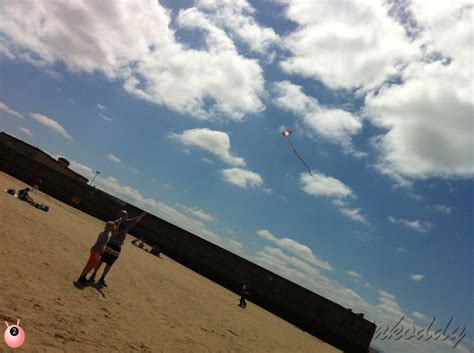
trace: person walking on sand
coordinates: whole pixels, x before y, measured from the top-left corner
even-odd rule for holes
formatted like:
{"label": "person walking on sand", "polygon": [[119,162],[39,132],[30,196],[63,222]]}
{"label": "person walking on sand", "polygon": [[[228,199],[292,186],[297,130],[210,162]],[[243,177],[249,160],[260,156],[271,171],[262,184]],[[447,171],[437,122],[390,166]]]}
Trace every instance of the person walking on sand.
{"label": "person walking on sand", "polygon": [[239,306],[243,308],[245,308],[247,304],[245,299],[249,299],[248,298],[250,294],[249,288],[248,288],[247,284],[244,284],[241,291],[241,296]]}
{"label": "person walking on sand", "polygon": [[109,238],[109,234],[115,230],[115,226],[114,222],[108,221],[110,222],[105,223],[105,227],[103,231],[99,234],[95,243],[90,250],[90,255],[89,259],[82,272],[77,282],[78,283],[84,285],[88,284],[87,283],[86,277],[91,270],[95,269],[98,263],[100,258],[104,252],[107,243]]}
{"label": "person walking on sand", "polygon": [[112,266],[119,256],[121,251],[121,247],[124,242],[129,229],[138,223],[145,217],[147,213],[143,212],[136,218],[129,219],[127,211],[121,210],[119,213],[119,218],[114,221],[115,229],[106,245],[104,252],[99,262],[95,268],[93,273],[89,279],[89,281],[94,282],[98,271],[104,262],[106,266],[98,282],[102,286],[106,287],[105,278]]}

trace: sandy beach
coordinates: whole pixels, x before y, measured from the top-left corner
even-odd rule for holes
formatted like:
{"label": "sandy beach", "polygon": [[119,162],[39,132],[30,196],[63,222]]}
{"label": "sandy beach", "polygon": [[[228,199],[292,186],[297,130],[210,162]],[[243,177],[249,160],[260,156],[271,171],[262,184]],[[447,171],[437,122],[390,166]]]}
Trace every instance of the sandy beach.
{"label": "sandy beach", "polygon": [[[0,319],[15,323],[18,317],[26,333],[26,340],[20,352],[246,352],[306,352],[331,353],[340,351],[251,303],[243,310],[238,305],[238,296],[177,263],[164,255],[159,259],[130,244],[133,237],[128,236],[119,259],[108,275],[108,288],[88,286],[81,290],[73,285],[88,258],[89,251],[104,223],[39,192],[31,195],[35,200],[50,205],[50,212],[43,212],[2,191],[10,187],[21,189],[26,184],[0,172]],[[1,341],[0,352],[13,352]]]}

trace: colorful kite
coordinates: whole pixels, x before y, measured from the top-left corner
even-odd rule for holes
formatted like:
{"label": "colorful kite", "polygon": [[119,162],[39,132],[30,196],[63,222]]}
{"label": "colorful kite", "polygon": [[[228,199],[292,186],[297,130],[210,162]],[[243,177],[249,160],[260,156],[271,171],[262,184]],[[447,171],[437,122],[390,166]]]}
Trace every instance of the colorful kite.
{"label": "colorful kite", "polygon": [[287,138],[289,144],[295,154],[300,161],[301,161],[308,171],[309,175],[312,175],[311,169],[298,153],[294,147],[291,141],[290,136],[292,135],[293,131],[290,129],[285,129],[281,131],[282,136]]}

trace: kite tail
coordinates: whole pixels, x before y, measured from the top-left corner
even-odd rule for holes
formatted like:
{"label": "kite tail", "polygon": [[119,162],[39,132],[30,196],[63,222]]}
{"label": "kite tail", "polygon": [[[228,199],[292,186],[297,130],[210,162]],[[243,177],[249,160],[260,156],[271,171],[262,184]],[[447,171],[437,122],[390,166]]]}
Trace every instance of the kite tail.
{"label": "kite tail", "polygon": [[308,165],[297,152],[292,143],[289,137],[288,140],[288,141],[293,151],[299,160],[301,161],[308,171],[308,172],[312,177],[312,173],[310,167]]}

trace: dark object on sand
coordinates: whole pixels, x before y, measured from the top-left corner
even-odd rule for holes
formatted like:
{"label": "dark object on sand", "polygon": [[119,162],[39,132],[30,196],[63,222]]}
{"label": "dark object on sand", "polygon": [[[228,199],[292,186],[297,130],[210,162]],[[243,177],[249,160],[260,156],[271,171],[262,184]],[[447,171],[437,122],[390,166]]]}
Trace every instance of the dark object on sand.
{"label": "dark object on sand", "polygon": [[15,196],[16,192],[15,189],[11,188],[11,189],[6,190],[7,193],[13,196]]}
{"label": "dark object on sand", "polygon": [[45,212],[48,212],[49,210],[49,206],[39,203],[36,203],[34,206],[39,209],[40,209]]}

